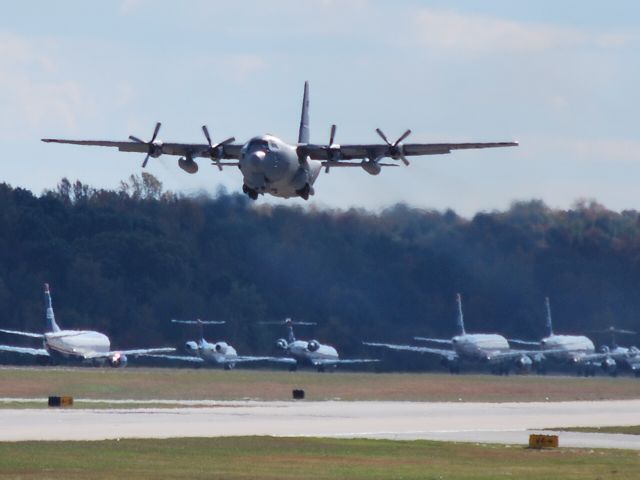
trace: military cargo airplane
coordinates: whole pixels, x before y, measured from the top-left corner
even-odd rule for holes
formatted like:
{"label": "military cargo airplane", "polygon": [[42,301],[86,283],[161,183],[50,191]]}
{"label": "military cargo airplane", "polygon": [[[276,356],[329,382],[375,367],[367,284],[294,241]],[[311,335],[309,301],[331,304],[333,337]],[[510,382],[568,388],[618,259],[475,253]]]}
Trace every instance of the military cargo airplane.
{"label": "military cargo airplane", "polygon": [[56,362],[62,360],[74,361],[101,365],[106,362],[113,367],[125,367],[128,360],[127,356],[138,356],[151,353],[173,352],[176,348],[155,348],[111,351],[110,346],[110,339],[105,335],[96,331],[78,330],[62,330],[56,322],[54,314],[50,292],[48,284],[44,284],[44,292],[46,319],[46,328],[44,334],[1,329],[0,332],[34,338],[43,340],[44,348],[39,349],[4,345],[0,345],[0,351],[14,352],[24,354],[34,355],[43,363]]}
{"label": "military cargo airplane", "polygon": [[363,342],[365,345],[386,348],[394,350],[434,354],[440,356],[444,365],[448,367],[451,373],[459,373],[462,361],[487,364],[495,374],[508,374],[512,366],[521,371],[527,371],[531,368],[532,360],[528,355],[530,351],[515,350],[511,349],[506,338],[498,334],[466,333],[463,315],[461,295],[457,294],[456,298],[457,306],[457,325],[458,333],[453,338],[449,339],[414,337],[415,340],[449,345],[453,349],[435,348],[422,346],[393,344],[370,342]]}
{"label": "military cargo airplane", "polygon": [[235,144],[235,138],[231,137],[219,142],[213,143],[207,127],[203,125],[202,130],[207,143],[164,143],[157,138],[162,123],[157,122],[150,140],[146,141],[132,135],[125,141],[41,139],[45,142],[92,146],[115,147],[120,151],[146,154],[142,165],[145,169],[150,158],[157,158],[164,154],[179,156],[178,164],[181,169],[190,174],[195,174],[199,169],[197,158],[209,159],[220,171],[225,167],[238,167],[243,175],[243,192],[255,200],[260,195],[268,194],[283,198],[300,197],[306,200],[315,193],[314,185],[322,168],[328,174],[332,168],[357,167],[372,175],[378,175],[383,167],[399,165],[383,161],[388,158],[409,165],[408,156],[446,154],[455,150],[518,146],[518,142],[460,143],[402,143],[412,132],[407,129],[393,144],[379,128],[375,130],[385,143],[369,144],[335,144],[336,125],[331,126],[328,144],[310,144],[309,101],[309,85],[305,82],[301,116],[297,143],[290,144],[272,135],[265,135],[254,137],[244,144]]}
{"label": "military cargo airplane", "polygon": [[545,360],[549,359],[559,362],[568,363],[576,367],[578,373],[587,376],[594,376],[597,368],[601,367],[606,370],[612,368],[611,363],[615,362],[608,354],[595,352],[595,347],[591,339],[583,335],[556,335],[553,330],[551,310],[549,298],[545,297],[547,335],[538,342],[514,339],[509,340],[513,343],[534,346],[540,346],[540,351],[531,355],[538,373],[546,373]]}
{"label": "military cargo airplane", "polygon": [[263,325],[279,325],[286,326],[288,333],[287,339],[283,338],[277,340],[276,347],[286,352],[295,362],[290,367],[291,372],[297,370],[299,365],[309,365],[314,367],[320,372],[324,372],[329,367],[334,368],[342,364],[355,364],[374,363],[380,361],[376,359],[340,359],[337,351],[334,347],[323,344],[314,339],[309,341],[301,340],[296,339],[293,329],[294,325],[308,326],[317,324],[314,322],[294,322],[290,317],[283,321],[277,322],[258,322]]}
{"label": "military cargo airplane", "polygon": [[185,350],[190,354],[186,356],[182,355],[150,354],[144,356],[189,362],[199,365],[206,363],[216,365],[223,366],[225,370],[231,370],[239,363],[266,361],[291,365],[295,363],[293,359],[286,357],[256,356],[239,356],[235,348],[224,341],[217,341],[214,343],[207,342],[204,338],[204,325],[217,325],[224,324],[224,321],[181,320],[173,319],[170,321],[177,324],[196,325],[199,327],[199,339],[196,341],[188,341],[185,345]]}

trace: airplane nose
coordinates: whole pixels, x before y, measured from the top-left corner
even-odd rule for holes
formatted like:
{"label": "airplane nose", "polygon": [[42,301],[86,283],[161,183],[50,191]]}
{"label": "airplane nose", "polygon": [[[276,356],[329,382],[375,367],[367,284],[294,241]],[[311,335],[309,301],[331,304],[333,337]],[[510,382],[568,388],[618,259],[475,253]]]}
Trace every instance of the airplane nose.
{"label": "airplane nose", "polygon": [[258,150],[250,153],[245,159],[246,164],[250,167],[254,167],[255,168],[260,166],[265,158],[266,154],[263,150]]}

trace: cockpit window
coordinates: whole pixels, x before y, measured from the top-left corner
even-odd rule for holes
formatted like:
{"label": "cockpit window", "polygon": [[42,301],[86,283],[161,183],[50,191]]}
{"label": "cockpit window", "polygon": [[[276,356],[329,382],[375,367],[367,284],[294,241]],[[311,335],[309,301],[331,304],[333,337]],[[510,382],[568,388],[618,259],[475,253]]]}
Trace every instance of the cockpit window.
{"label": "cockpit window", "polygon": [[258,139],[254,139],[249,142],[248,147],[249,150],[259,149],[264,150],[268,150],[269,146],[267,141],[266,140]]}

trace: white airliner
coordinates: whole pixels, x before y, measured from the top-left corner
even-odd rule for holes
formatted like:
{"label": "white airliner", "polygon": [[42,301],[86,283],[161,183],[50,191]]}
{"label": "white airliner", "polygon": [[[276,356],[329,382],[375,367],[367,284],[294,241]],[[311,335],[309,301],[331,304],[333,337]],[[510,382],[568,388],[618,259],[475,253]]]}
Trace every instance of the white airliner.
{"label": "white airliner", "polygon": [[158,355],[152,354],[144,356],[189,362],[199,365],[206,363],[223,367],[227,370],[233,369],[237,363],[256,362],[270,362],[291,365],[295,363],[293,359],[285,357],[259,356],[239,356],[235,348],[224,341],[217,341],[213,343],[207,342],[204,338],[204,325],[217,325],[224,324],[224,321],[181,320],[171,319],[172,323],[180,324],[195,325],[199,326],[199,339],[196,341],[187,341],[185,345],[185,349],[190,355]]}
{"label": "white airliner", "polygon": [[231,137],[214,144],[206,126],[202,127],[207,143],[164,143],[157,138],[162,123],[157,123],[149,142],[134,136],[129,137],[130,141],[42,139],[43,142],[92,146],[115,147],[120,151],[147,154],[141,166],[145,168],[150,157],[156,158],[164,154],[179,156],[178,166],[189,174],[194,174],[200,169],[195,159],[202,158],[209,160],[221,171],[224,167],[238,167],[243,175],[243,192],[255,200],[260,195],[268,194],[283,198],[300,197],[306,200],[315,193],[314,184],[323,168],[327,174],[331,168],[348,167],[362,168],[367,174],[378,175],[383,167],[396,167],[398,163],[383,163],[388,158],[409,165],[408,156],[447,154],[455,150],[518,146],[517,142],[459,143],[424,143],[402,144],[412,131],[408,129],[392,144],[380,129],[375,130],[385,143],[371,144],[335,144],[336,125],[332,125],[328,144],[310,144],[309,103],[309,87],[305,81],[301,118],[297,143],[290,144],[272,135],[265,135],[254,137],[244,144],[234,144],[235,138]]}
{"label": "white airliner", "polygon": [[277,325],[283,325],[287,327],[288,333],[288,339],[282,338],[276,341],[276,346],[286,352],[295,362],[290,366],[290,370],[295,371],[299,365],[309,365],[315,367],[319,372],[323,372],[329,367],[334,368],[341,364],[355,364],[374,363],[380,361],[376,359],[340,359],[337,350],[332,346],[323,344],[315,340],[297,340],[294,334],[293,325],[317,325],[313,322],[293,322],[289,317],[283,322],[259,322],[260,324]]}
{"label": "white airliner", "polygon": [[440,356],[444,365],[448,367],[451,373],[459,373],[461,361],[476,363],[488,364],[494,374],[508,374],[512,366],[521,371],[527,371],[531,368],[532,360],[528,355],[529,351],[511,349],[506,338],[498,334],[488,334],[480,333],[470,334],[465,331],[461,299],[461,295],[457,294],[456,299],[458,312],[457,319],[458,334],[450,339],[414,337],[415,340],[451,345],[452,349],[444,349],[411,345],[404,345],[370,342],[362,342],[366,345],[386,348],[394,350],[434,354]]}
{"label": "white airliner", "polygon": [[583,335],[558,335],[553,332],[552,318],[549,298],[545,297],[547,335],[538,342],[514,339],[510,342],[533,346],[537,345],[541,348],[537,355],[533,353],[532,357],[539,373],[545,373],[544,360],[549,359],[574,365],[577,369],[578,373],[582,373],[586,376],[595,375],[596,367],[610,368],[611,357],[604,353],[596,353],[594,344],[591,339]]}
{"label": "white airliner", "polygon": [[0,345],[0,351],[13,352],[38,356],[45,364],[51,361],[56,362],[62,360],[90,363],[97,365],[102,365],[106,362],[113,367],[124,367],[127,363],[127,356],[137,356],[149,353],[173,352],[176,348],[160,348],[111,351],[109,338],[105,335],[96,331],[78,330],[62,330],[56,323],[48,284],[44,284],[44,293],[46,316],[46,329],[44,334],[2,329],[0,331],[5,333],[41,339],[45,348],[39,349],[4,345]]}

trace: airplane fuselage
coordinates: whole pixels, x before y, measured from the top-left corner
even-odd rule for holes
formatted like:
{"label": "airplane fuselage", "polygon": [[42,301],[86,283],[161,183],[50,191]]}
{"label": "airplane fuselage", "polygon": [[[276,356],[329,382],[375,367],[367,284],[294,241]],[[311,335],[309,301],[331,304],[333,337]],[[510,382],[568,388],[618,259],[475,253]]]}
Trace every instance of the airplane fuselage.
{"label": "airplane fuselage", "polygon": [[108,337],[101,333],[93,331],[85,331],[63,330],[56,332],[49,332],[44,334],[44,346],[50,355],[65,358],[77,359],[81,360],[92,354],[99,353],[105,353],[110,351],[110,341]]}
{"label": "airplane fuselage", "polygon": [[206,362],[218,365],[225,365],[230,364],[230,360],[237,358],[237,352],[234,347],[230,346],[225,342],[210,343],[202,340],[198,345],[196,353],[199,356]]}
{"label": "airplane fuselage", "polygon": [[452,342],[453,347],[457,354],[462,358],[487,361],[491,361],[491,355],[497,353],[505,351],[509,351],[510,347],[505,337],[497,334],[466,334],[453,337]]}
{"label": "airplane fuselage", "polygon": [[551,335],[541,340],[541,347],[542,351],[554,350],[554,352],[547,355],[558,360],[574,361],[581,355],[595,353],[595,347],[592,341],[587,336],[573,335]]}
{"label": "airplane fuselage", "polygon": [[304,158],[300,160],[296,147],[285,142],[271,135],[263,135],[251,139],[242,147],[239,166],[244,178],[245,193],[266,193],[277,197],[288,198],[304,195],[305,189],[307,194],[313,194],[313,186],[321,170],[321,162]]}
{"label": "airplane fuselage", "polygon": [[339,361],[339,356],[335,348],[331,346],[321,344],[314,340],[309,342],[301,340],[296,340],[289,343],[287,349],[289,355],[299,362],[307,364],[314,365],[314,361],[322,360],[323,361]]}

